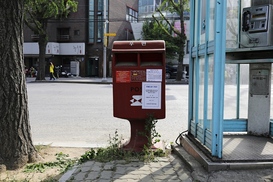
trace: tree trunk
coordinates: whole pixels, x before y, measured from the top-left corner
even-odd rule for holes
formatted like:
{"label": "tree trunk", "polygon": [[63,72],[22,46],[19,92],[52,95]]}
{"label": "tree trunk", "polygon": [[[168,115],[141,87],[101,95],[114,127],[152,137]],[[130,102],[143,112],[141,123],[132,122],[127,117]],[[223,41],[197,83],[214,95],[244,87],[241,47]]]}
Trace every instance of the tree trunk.
{"label": "tree trunk", "polygon": [[180,23],[181,31],[180,29],[181,35],[179,37],[181,43],[180,44],[179,60],[178,61],[179,63],[177,71],[176,81],[181,81],[181,80],[183,76],[184,60],[184,56],[185,52],[184,52],[186,36],[185,36],[184,19],[184,2],[185,4],[184,0],[180,0]]}
{"label": "tree trunk", "polygon": [[39,62],[37,75],[36,80],[45,80],[45,55],[47,42],[47,38],[46,34],[42,35],[40,33],[39,38],[39,42],[38,40],[39,48]]}
{"label": "tree trunk", "polygon": [[37,153],[32,141],[30,129],[26,83],[25,78],[25,71],[23,60],[23,8],[24,0],[1,0],[0,3],[0,164],[6,165],[7,169],[16,169],[22,167],[28,162],[32,162],[37,159]]}
{"label": "tree trunk", "polygon": [[176,81],[181,81],[182,80],[183,72],[183,60],[182,62],[180,61],[179,61],[177,69]]}

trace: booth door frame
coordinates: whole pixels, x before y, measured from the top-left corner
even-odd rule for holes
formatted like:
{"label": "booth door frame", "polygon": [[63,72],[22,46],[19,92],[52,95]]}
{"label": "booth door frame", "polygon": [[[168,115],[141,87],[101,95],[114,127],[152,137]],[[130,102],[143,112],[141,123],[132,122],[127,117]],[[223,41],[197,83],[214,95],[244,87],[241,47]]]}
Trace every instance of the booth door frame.
{"label": "booth door frame", "polygon": [[[223,125],[224,91],[225,56],[226,44],[226,10],[227,4],[226,0],[214,0],[214,24],[210,25],[210,3],[205,3],[202,0],[193,0],[190,5],[191,9],[191,16],[190,53],[190,65],[189,63],[190,70],[189,93],[189,105],[188,130],[191,135],[204,145],[211,151],[211,155],[222,159],[223,139]],[[212,88],[212,96],[208,98],[209,81],[209,74],[213,75]],[[214,40],[209,40],[209,27],[212,27],[214,34]],[[205,33],[205,41],[201,43],[201,34]],[[200,93],[200,82],[203,87],[204,91]],[[209,113],[212,118],[208,119],[208,109],[210,109],[211,113]],[[204,8],[202,3],[204,3],[206,13],[201,13]],[[209,64],[212,64],[213,70],[209,70]],[[201,78],[200,71],[201,67],[203,74]],[[199,108],[200,100],[203,106]],[[208,108],[209,101],[211,104],[211,108]],[[203,15],[205,15],[205,19],[201,20]],[[201,108],[201,113],[198,112]],[[202,96],[201,101],[200,96]]]}

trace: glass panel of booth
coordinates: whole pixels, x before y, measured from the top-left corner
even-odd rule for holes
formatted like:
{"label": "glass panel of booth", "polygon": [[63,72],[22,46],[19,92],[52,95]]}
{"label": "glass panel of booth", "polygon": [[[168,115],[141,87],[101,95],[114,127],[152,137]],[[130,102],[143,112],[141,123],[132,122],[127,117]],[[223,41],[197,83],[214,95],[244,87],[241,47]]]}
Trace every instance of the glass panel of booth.
{"label": "glass panel of booth", "polygon": [[213,41],[214,39],[214,31],[215,33],[214,28],[215,12],[214,14],[215,10],[215,0],[210,0],[209,7],[210,5],[209,16],[209,41]]}
{"label": "glass panel of booth", "polygon": [[[192,118],[193,122],[197,122],[196,119],[198,118],[197,115],[197,111],[198,107],[196,103],[197,99],[196,94],[197,96],[198,90],[196,83],[199,83],[197,82],[199,78],[198,76],[197,78],[197,76],[199,72],[199,70],[197,69],[193,69],[193,81],[194,85],[193,86],[192,101]],[[194,58],[193,61],[194,67],[197,67],[194,65],[197,65],[198,58]]]}
{"label": "glass panel of booth", "polygon": [[249,70],[249,64],[226,64],[225,67],[225,85],[224,106],[224,119],[243,119],[247,118],[248,106],[248,92]]}
{"label": "glass panel of booth", "polygon": [[207,6],[206,1],[208,0],[202,0],[201,3],[202,4],[196,3],[195,4],[194,10],[195,8],[194,14],[195,18],[194,23],[195,30],[194,28],[194,42],[193,40],[194,46],[200,45],[205,43],[206,24],[206,13],[207,15],[206,8]]}
{"label": "glass panel of booth", "polygon": [[204,44],[206,40],[205,39],[206,35],[205,37],[206,31],[206,21],[207,11],[206,13],[207,8],[206,8],[208,4],[207,3],[206,4],[207,0],[202,0],[201,3],[201,9],[200,7],[201,13],[200,28],[201,28],[200,35],[200,44]]}
{"label": "glass panel of booth", "polygon": [[[198,21],[199,10],[198,12],[199,8],[198,8],[199,6],[198,5],[200,4],[196,3],[195,4],[194,10],[195,8],[194,15],[195,18],[194,23],[194,28],[195,26],[194,30],[194,34],[193,38],[194,38],[193,42],[194,46],[197,46],[199,43],[197,38],[198,36],[199,29],[198,26],[199,28],[198,24],[199,20]],[[193,20],[192,18],[191,20]]]}
{"label": "glass panel of booth", "polygon": [[248,116],[248,102],[249,78],[249,64],[240,64],[240,95],[239,112],[239,118],[247,118]]}
{"label": "glass panel of booth", "polygon": [[227,119],[232,119],[236,118],[237,98],[237,79],[236,81],[237,75],[237,64],[226,64],[225,67],[225,78],[224,105],[224,118]]}
{"label": "glass panel of booth", "polygon": [[205,61],[204,57],[200,57],[199,60],[199,93],[198,100],[199,98],[198,104],[199,102],[198,111],[199,123],[202,128],[204,117],[204,97],[205,97],[204,95],[205,91],[204,93],[205,71]]}
{"label": "glass panel of booth", "polygon": [[228,0],[227,3],[227,10],[226,15],[227,13],[226,26],[226,48],[237,48],[240,46],[238,45],[239,39],[239,18],[240,16],[239,12],[241,11],[240,8],[240,0],[235,1],[233,0]]}
{"label": "glass panel of booth", "polygon": [[207,106],[207,123],[206,127],[211,129],[212,127],[212,113],[213,97],[213,83],[214,77],[213,79],[214,67],[214,55],[209,55],[208,68],[208,96],[207,103],[208,101]]}

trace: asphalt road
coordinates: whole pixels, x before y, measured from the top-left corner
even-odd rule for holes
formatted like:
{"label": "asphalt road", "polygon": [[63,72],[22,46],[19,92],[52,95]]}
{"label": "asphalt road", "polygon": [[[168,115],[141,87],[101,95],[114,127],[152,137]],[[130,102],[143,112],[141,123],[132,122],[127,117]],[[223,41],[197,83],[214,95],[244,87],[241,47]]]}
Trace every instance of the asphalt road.
{"label": "asphalt road", "polygon": [[[34,144],[51,144],[52,146],[75,147],[100,147],[109,145],[109,135],[112,139],[117,129],[118,135],[124,139],[129,139],[130,135],[130,126],[127,120],[116,118],[113,117],[113,107],[112,84],[91,84],[61,83],[49,83],[27,83],[29,111],[32,136]],[[161,136],[161,140],[168,144],[175,141],[180,132],[187,130],[188,98],[188,85],[166,85],[166,118],[158,121],[156,129]]]}

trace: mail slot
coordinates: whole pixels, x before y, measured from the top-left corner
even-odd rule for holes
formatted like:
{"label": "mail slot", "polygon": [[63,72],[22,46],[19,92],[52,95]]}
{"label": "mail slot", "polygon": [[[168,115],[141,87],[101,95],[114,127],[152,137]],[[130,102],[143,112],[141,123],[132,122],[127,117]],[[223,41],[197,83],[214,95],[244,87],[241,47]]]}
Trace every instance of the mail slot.
{"label": "mail slot", "polygon": [[165,42],[161,40],[155,41],[114,41],[112,49],[112,63],[113,85],[113,111],[114,117],[126,119],[144,119],[151,115],[157,119],[161,119],[165,118]]}

